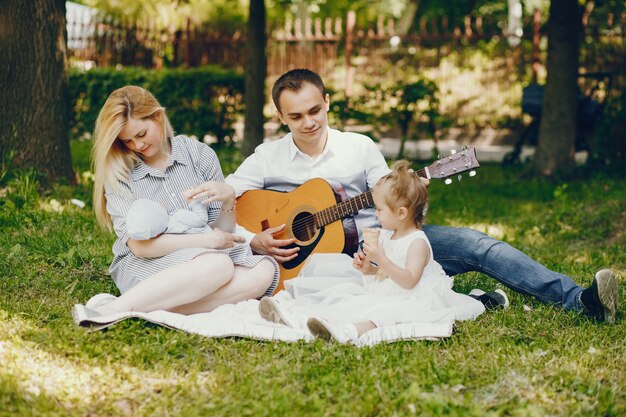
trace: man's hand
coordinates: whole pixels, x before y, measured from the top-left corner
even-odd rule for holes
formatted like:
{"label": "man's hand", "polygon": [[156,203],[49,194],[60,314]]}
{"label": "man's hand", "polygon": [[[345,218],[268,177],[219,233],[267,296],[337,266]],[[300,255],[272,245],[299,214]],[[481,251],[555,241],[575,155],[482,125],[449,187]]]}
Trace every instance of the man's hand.
{"label": "man's hand", "polygon": [[297,247],[289,249],[281,249],[281,247],[294,243],[296,239],[286,239],[280,240],[274,239],[273,235],[282,231],[285,227],[284,223],[283,225],[267,229],[263,232],[259,233],[251,240],[250,245],[255,253],[271,256],[279,262],[285,262],[294,259],[297,255],[299,248]]}

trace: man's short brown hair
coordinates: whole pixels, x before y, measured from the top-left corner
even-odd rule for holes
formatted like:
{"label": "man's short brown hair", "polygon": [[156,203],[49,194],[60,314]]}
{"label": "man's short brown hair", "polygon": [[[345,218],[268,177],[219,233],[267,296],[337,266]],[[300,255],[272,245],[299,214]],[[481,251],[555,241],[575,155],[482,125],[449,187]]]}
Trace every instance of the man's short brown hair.
{"label": "man's short brown hair", "polygon": [[279,112],[281,112],[279,100],[282,93],[285,89],[295,92],[299,91],[303,87],[303,83],[307,82],[315,86],[321,92],[322,96],[326,96],[326,90],[323,82],[320,76],[316,73],[307,69],[295,69],[287,72],[280,76],[272,88],[272,98],[275,105]]}

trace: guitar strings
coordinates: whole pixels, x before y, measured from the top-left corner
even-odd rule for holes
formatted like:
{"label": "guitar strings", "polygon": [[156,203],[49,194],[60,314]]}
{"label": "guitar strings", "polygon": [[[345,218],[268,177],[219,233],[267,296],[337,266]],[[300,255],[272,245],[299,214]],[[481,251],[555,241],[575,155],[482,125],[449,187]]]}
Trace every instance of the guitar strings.
{"label": "guitar strings", "polygon": [[[304,218],[293,222],[291,228],[295,236],[306,230],[311,226],[315,229],[315,218],[319,215],[325,216],[324,212],[331,210],[328,214],[331,215],[337,215],[339,220],[347,215],[342,216],[339,210],[339,206],[345,206],[349,209],[348,214],[356,214],[359,210],[355,212],[352,211],[350,205],[350,201],[360,198],[360,196],[356,196],[344,201],[336,204],[335,208],[327,208],[314,213],[310,213]],[[418,176],[424,176],[419,174],[425,174],[425,169],[421,169],[414,173]],[[366,195],[366,203],[370,198]],[[372,191],[370,190],[362,194],[365,194]]]}
{"label": "guitar strings", "polygon": [[[355,214],[359,211],[357,199],[361,199],[360,203],[363,204],[363,199],[365,199],[366,207],[373,205],[370,201],[371,198],[368,194],[363,197],[359,195],[337,204],[334,208],[330,207],[313,213],[309,213],[309,216],[293,223],[292,230],[302,231],[301,225],[305,227],[309,225],[311,220],[316,217],[329,215],[330,216],[336,215],[340,218],[350,214]],[[356,211],[353,210],[351,201],[355,201]],[[342,214],[344,208],[348,208],[347,214]],[[363,194],[372,193],[369,191]]]}

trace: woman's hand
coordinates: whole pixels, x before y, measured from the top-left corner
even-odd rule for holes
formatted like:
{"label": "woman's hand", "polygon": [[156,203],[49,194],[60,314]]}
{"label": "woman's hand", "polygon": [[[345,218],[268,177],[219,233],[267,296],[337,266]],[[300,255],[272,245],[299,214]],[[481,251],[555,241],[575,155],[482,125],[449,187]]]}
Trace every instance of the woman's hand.
{"label": "woman's hand", "polygon": [[224,182],[208,181],[190,189],[184,192],[183,195],[190,203],[193,200],[202,200],[203,205],[215,201],[222,201],[224,210],[227,211],[233,207],[235,203],[236,194],[234,188]]}
{"label": "woman's hand", "polygon": [[210,239],[209,247],[213,249],[222,249],[231,248],[235,246],[236,244],[245,242],[245,238],[241,236],[226,232],[216,228],[211,231],[205,232],[205,234],[209,235],[211,240]]}

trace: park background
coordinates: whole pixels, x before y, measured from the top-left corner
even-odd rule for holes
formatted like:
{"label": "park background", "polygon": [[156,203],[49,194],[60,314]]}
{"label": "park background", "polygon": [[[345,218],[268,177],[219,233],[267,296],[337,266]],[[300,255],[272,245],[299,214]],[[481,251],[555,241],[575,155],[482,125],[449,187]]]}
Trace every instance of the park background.
{"label": "park background", "polygon": [[[217,152],[227,175],[264,139],[283,135],[266,93],[278,74],[303,65],[321,73],[331,92],[331,125],[368,134],[376,140],[389,160],[407,156],[418,168],[461,144],[476,146],[483,165],[476,177],[449,185],[432,183],[430,223],[473,227],[516,246],[550,268],[567,274],[586,287],[597,269],[611,265],[623,280],[626,261],[626,185],[624,181],[626,49],[626,4],[618,1],[379,1],[215,0],[143,1],[85,0],[83,4],[43,1],[3,1],[0,10],[0,157],[0,359],[0,415],[609,415],[626,414],[623,307],[614,326],[605,325],[509,291],[512,309],[482,316],[475,322],[459,324],[452,338],[439,342],[405,342],[363,349],[335,345],[267,343],[244,340],[209,340],[137,322],[125,322],[104,333],[88,334],[72,325],[70,307],[98,292],[117,292],[107,273],[114,236],[98,229],[90,210],[93,179],[89,157],[92,127],[100,107],[112,89],[129,83],[147,86],[168,110],[176,131],[207,141]],[[500,285],[483,275],[470,273],[456,278],[455,289],[464,293],[475,287],[491,290]],[[523,140],[518,157],[499,162]],[[536,85],[544,86],[545,96],[536,96]]]}

